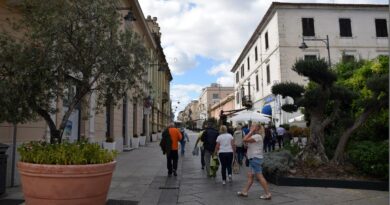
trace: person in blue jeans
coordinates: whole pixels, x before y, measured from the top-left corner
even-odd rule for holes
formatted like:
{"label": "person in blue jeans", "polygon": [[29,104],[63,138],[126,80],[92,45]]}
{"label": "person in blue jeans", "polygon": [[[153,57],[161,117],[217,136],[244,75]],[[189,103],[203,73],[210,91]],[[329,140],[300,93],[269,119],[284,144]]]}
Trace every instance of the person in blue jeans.
{"label": "person in blue jeans", "polygon": [[186,141],[189,142],[189,138],[187,133],[185,132],[184,128],[181,128],[180,131],[182,135],[182,140],[180,140],[181,151],[181,155],[184,155],[185,153],[185,147]]}
{"label": "person in blue jeans", "polygon": [[254,123],[251,127],[250,132],[245,136],[243,140],[248,146],[247,153],[249,160],[250,171],[248,173],[248,180],[246,185],[242,191],[237,192],[237,195],[243,197],[248,197],[248,192],[254,181],[254,175],[258,180],[266,193],[262,195],[261,194],[260,199],[266,200],[270,200],[272,196],[269,189],[268,184],[262,173],[263,153],[263,140],[265,132],[263,126],[259,124]]}
{"label": "person in blue jeans", "polygon": [[227,126],[223,125],[220,128],[219,133],[220,133],[216,140],[216,145],[214,153],[215,155],[218,153],[221,164],[222,184],[225,185],[226,183],[226,171],[228,172],[228,176],[229,182],[232,182],[232,170],[233,154],[235,150],[235,146],[233,137],[229,132],[228,134],[228,130]]}
{"label": "person in blue jeans", "polygon": [[240,166],[242,165],[242,161],[245,154],[245,150],[243,142],[244,132],[242,131],[242,127],[239,125],[238,125],[233,135],[235,145],[236,149],[236,155],[238,162]]}

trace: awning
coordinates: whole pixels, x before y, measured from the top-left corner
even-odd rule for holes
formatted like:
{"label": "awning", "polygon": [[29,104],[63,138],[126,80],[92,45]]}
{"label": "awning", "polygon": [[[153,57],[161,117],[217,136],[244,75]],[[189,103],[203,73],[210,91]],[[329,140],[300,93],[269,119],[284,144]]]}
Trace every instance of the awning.
{"label": "awning", "polygon": [[264,114],[272,116],[272,109],[270,105],[266,105],[264,106],[263,107],[261,113]]}

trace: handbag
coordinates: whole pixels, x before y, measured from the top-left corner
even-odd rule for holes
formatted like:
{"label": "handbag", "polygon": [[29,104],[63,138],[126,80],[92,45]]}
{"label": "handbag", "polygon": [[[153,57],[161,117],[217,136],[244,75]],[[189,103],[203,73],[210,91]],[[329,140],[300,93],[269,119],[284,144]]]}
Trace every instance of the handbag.
{"label": "handbag", "polygon": [[237,157],[234,157],[233,165],[232,169],[233,167],[233,173],[235,174],[239,174],[239,170],[240,168]]}
{"label": "handbag", "polygon": [[249,167],[249,160],[247,156],[245,162],[246,167]]}
{"label": "handbag", "polygon": [[210,162],[210,176],[212,177],[216,177],[216,173],[219,167],[219,161],[217,156],[216,155],[212,155]]}
{"label": "handbag", "polygon": [[198,156],[199,154],[199,147],[195,146],[192,152],[193,156]]}

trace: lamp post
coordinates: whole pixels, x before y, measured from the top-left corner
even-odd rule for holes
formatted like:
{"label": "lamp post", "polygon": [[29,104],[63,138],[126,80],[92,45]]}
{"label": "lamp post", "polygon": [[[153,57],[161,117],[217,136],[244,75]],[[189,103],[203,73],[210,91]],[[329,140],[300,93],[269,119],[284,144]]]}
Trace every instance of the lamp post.
{"label": "lamp post", "polygon": [[302,37],[302,42],[300,46],[298,47],[303,50],[307,48],[308,48],[308,47],[305,42],[306,41],[320,41],[325,43],[327,49],[328,55],[328,63],[330,68],[331,64],[330,52],[329,45],[329,40],[328,35],[325,36],[327,37],[322,39],[320,38],[308,38]]}

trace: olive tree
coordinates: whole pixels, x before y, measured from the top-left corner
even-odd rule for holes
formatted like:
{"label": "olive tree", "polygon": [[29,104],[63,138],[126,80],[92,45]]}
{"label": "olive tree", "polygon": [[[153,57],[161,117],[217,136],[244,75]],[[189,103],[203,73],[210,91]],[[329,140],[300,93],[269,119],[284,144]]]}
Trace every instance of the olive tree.
{"label": "olive tree", "polygon": [[[145,83],[145,75],[148,64],[148,53],[138,35],[130,29],[120,29],[121,23],[121,17],[117,9],[119,2],[115,0],[58,0],[54,1],[36,0],[24,0],[20,8],[22,18],[15,21],[9,20],[13,30],[4,31],[0,32],[0,78],[4,83],[0,83],[0,94],[4,99],[0,100],[0,112],[12,112],[17,111],[28,120],[35,115],[39,116],[45,120],[50,129],[51,142],[60,142],[67,121],[74,109],[94,92],[99,108],[107,103],[114,104],[124,97],[126,92],[131,89],[135,98],[143,93],[141,88]],[[66,102],[67,109],[57,125],[50,115],[60,111],[55,104]],[[13,122],[11,114],[10,118],[3,120]],[[74,88],[75,92],[68,92]]]}

